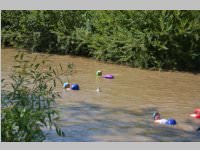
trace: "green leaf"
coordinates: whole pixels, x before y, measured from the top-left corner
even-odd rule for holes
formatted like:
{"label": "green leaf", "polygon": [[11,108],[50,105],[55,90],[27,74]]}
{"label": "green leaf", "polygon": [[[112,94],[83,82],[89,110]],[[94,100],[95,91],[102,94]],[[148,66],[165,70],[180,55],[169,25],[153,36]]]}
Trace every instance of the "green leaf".
{"label": "green leaf", "polygon": [[62,130],[61,135],[63,138],[65,135],[65,134]]}
{"label": "green leaf", "polygon": [[16,66],[12,66],[15,68],[20,68],[22,67],[18,65]]}
{"label": "green leaf", "polygon": [[27,63],[31,61],[25,60],[22,62]]}
{"label": "green leaf", "polygon": [[16,60],[19,56],[19,55],[20,54],[15,55],[14,59],[15,58]]}
{"label": "green leaf", "polygon": [[56,75],[56,73],[54,69],[53,70],[54,75]]}
{"label": "green leaf", "polygon": [[63,70],[63,69],[60,63],[59,65],[62,72]]}
{"label": "green leaf", "polygon": [[39,63],[35,65],[35,69],[36,69],[41,65]]}
{"label": "green leaf", "polygon": [[56,80],[55,79],[53,80],[54,86],[55,88],[56,86]]}

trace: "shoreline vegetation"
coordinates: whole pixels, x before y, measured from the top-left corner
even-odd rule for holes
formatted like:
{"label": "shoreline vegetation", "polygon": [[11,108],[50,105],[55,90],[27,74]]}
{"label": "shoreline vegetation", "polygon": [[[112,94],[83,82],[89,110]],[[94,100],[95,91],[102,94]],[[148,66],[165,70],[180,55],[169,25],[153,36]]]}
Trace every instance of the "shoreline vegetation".
{"label": "shoreline vegetation", "polygon": [[82,10],[66,11],[20,11],[16,10],[10,11],[4,10],[2,13],[2,47],[8,47],[28,49],[33,52],[41,52],[53,54],[70,55],[89,57],[105,62],[126,65],[132,67],[151,70],[178,71],[183,71],[195,73],[200,73],[200,11],[174,11],[170,10],[154,11],[150,10],[146,11],[123,11],[111,11],[113,10],[97,11],[92,10],[86,11]]}
{"label": "shoreline vegetation", "polygon": [[[35,142],[44,141],[46,137],[46,133],[42,131],[45,129],[55,129],[57,134],[60,136],[65,136],[65,134],[60,128],[57,124],[59,117],[59,112],[56,107],[56,98],[60,98],[60,94],[61,93],[54,91],[59,81],[62,85],[64,83],[61,77],[67,77],[73,73],[73,65],[69,64],[66,66],[61,65],[53,67],[47,64],[47,58],[40,58],[38,62],[38,54],[31,58],[27,56],[22,52],[20,52],[14,56],[16,64],[12,68],[12,72],[9,76],[11,80],[9,82],[5,79],[1,79],[1,140],[5,142]],[[41,69],[45,67],[48,69]]]}

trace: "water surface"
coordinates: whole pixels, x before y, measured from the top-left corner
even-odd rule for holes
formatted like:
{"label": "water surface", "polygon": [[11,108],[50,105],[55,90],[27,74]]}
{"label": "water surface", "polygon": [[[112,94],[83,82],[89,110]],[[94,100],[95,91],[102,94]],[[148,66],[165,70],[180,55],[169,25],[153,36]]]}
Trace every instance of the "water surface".
{"label": "water surface", "polygon": [[[75,64],[76,68],[76,72],[71,79],[72,83],[78,83],[80,87],[81,91],[71,91],[65,92],[60,84],[57,89],[60,93],[61,91],[62,98],[57,100],[58,106],[61,113],[61,119],[59,123],[66,135],[66,137],[58,137],[54,131],[49,131],[46,141],[200,141],[200,135],[194,131],[197,128],[198,122],[188,116],[195,108],[200,107],[200,75],[196,74],[181,72],[170,72],[150,71],[99,62],[91,59],[79,57],[42,54],[46,56],[49,55],[50,65],[56,65],[60,64],[64,65],[71,62]],[[1,55],[2,59],[1,64],[1,74],[3,78],[7,78],[11,71],[12,66],[15,64],[13,56],[16,54],[16,50],[12,49],[2,49]],[[162,125],[153,124],[152,115],[152,111],[160,111],[162,118],[175,118],[178,123],[176,127],[170,127]],[[102,91],[99,93],[95,92],[98,85],[95,74],[96,70],[102,70],[104,74],[113,74],[116,78],[112,80],[105,79],[101,79],[99,85]],[[28,54],[31,56],[37,55],[35,54]]]}

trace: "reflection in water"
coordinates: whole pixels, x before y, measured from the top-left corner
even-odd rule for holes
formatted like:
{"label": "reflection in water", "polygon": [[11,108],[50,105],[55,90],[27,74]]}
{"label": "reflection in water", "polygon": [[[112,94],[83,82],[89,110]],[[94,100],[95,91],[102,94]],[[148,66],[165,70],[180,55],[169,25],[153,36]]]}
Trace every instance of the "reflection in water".
{"label": "reflection in water", "polygon": [[[47,141],[200,141],[200,135],[194,131],[200,121],[198,122],[188,116],[196,107],[200,107],[200,75],[196,74],[176,72],[165,72],[141,70],[124,66],[103,63],[90,59],[79,57],[52,55],[50,55],[51,65],[60,64],[64,65],[72,61],[76,67],[76,72],[71,78],[71,83],[79,83],[81,91],[64,91],[61,85],[56,89],[62,93],[62,99],[57,99],[58,107],[61,112],[61,119],[59,123],[66,135],[66,137],[58,137],[54,131],[48,131]],[[11,68],[14,63],[13,55],[17,54],[15,50],[7,49],[2,49],[2,77],[6,78],[11,71]],[[175,118],[178,123],[176,127],[171,127],[154,124],[152,118],[152,111],[159,111],[162,115],[163,118]],[[97,80],[95,74],[97,70],[102,70],[104,74],[113,74],[116,78],[112,80],[104,79]],[[96,93],[97,86],[100,86],[102,92]],[[61,77],[65,80],[66,80],[66,77]]]}

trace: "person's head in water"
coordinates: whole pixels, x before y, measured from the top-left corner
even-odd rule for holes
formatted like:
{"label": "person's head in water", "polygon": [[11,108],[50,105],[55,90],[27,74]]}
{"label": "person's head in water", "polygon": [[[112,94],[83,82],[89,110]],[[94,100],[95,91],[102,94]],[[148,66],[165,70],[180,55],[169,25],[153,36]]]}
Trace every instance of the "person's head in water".
{"label": "person's head in water", "polygon": [[158,112],[154,112],[153,115],[153,119],[156,120],[160,120],[161,118],[160,113]]}
{"label": "person's head in water", "polygon": [[71,84],[67,82],[66,83],[65,82],[63,86],[66,90],[67,89],[71,87]]}

